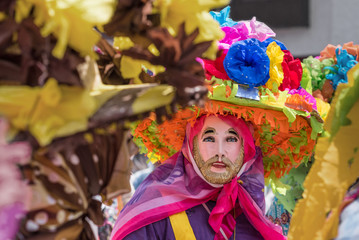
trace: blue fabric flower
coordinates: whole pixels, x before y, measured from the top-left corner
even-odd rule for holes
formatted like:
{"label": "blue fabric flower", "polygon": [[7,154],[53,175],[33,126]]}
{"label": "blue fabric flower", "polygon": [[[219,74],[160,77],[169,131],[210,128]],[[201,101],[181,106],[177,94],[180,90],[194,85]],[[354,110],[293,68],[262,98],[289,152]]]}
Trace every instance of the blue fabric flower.
{"label": "blue fabric flower", "polygon": [[252,38],[236,42],[230,47],[226,56],[223,63],[226,71],[229,77],[233,80],[238,83],[247,85],[251,87],[255,87],[264,85],[268,81],[269,77],[270,61],[266,53],[266,48],[259,40]]}
{"label": "blue fabric flower", "polygon": [[283,52],[283,50],[287,50],[286,46],[281,42],[277,40],[272,38],[270,38],[266,39],[266,40],[262,42],[265,46],[266,47],[272,42],[274,41],[281,49]]}
{"label": "blue fabric flower", "polygon": [[219,12],[217,12],[211,11],[210,13],[213,18],[218,22],[219,22],[220,26],[222,27],[226,26],[231,27],[237,24],[237,22],[233,21],[229,16],[230,10],[230,6],[227,6]]}
{"label": "blue fabric flower", "polygon": [[329,67],[325,67],[324,69],[328,69],[332,72],[328,74],[327,73],[326,78],[332,81],[333,88],[336,89],[339,83],[347,83],[348,81],[347,76],[347,72],[358,63],[355,59],[355,57],[347,52],[347,50],[339,48],[336,49],[337,64],[333,66]]}

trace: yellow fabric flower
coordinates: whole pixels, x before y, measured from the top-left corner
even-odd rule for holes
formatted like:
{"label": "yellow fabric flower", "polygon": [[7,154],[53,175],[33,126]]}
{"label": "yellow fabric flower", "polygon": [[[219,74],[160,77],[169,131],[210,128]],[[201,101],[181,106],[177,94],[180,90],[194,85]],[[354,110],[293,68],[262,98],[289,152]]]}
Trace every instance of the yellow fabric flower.
{"label": "yellow fabric flower", "polygon": [[273,41],[273,42],[268,45],[267,50],[266,52],[270,60],[270,68],[269,72],[270,78],[267,82],[265,86],[270,89],[274,92],[278,92],[278,88],[281,84],[283,80],[284,76],[282,65],[284,54],[280,47]]}
{"label": "yellow fabric flower", "polygon": [[62,58],[68,45],[77,51],[83,56],[88,55],[92,57],[97,57],[93,51],[94,46],[100,38],[100,34],[93,30],[94,26],[101,26],[108,22],[112,16],[116,5],[116,0],[103,0],[101,1],[93,0],[24,0],[18,0],[16,7],[16,20],[20,21],[29,15],[31,8],[34,7],[34,21],[41,29],[41,35],[46,36],[53,33],[58,39],[56,46],[53,50],[53,55],[58,58]]}
{"label": "yellow fabric flower", "polygon": [[135,83],[141,83],[141,81],[139,78],[139,74],[141,73],[142,69],[142,65],[148,63],[145,61],[141,60],[137,60],[127,56],[122,56],[121,60],[120,69],[123,78],[134,79],[135,81]]}
{"label": "yellow fabric flower", "polygon": [[199,34],[195,40],[196,43],[207,41],[213,41],[211,47],[205,52],[204,57],[207,57],[211,59],[215,59],[217,50],[218,49],[216,41],[220,40],[224,37],[224,33],[221,30],[218,22],[213,19],[209,12],[210,10],[224,6],[228,4],[229,0],[212,0],[208,1],[200,0],[158,0],[154,3],[155,11],[161,12],[161,26],[168,28],[171,34],[177,34],[178,28],[185,21],[185,30],[187,34],[192,33],[197,27],[199,30]]}
{"label": "yellow fabric flower", "polygon": [[128,37],[124,37],[122,36],[120,37],[114,37],[113,47],[118,50],[120,51],[128,49],[134,46],[134,44],[132,40]]}
{"label": "yellow fabric flower", "polygon": [[18,130],[28,130],[38,141],[41,145],[45,145],[51,142],[54,137],[66,136],[87,129],[87,118],[92,115],[96,109],[97,105],[95,100],[91,97],[89,91],[78,87],[58,86],[56,79],[49,79],[44,87],[12,86],[2,86],[0,89],[0,114],[9,119],[12,127]]}
{"label": "yellow fabric flower", "polygon": [[[120,69],[121,73],[124,78],[134,79],[136,84],[137,83],[141,83],[139,76],[143,68],[145,68],[151,71],[155,74],[165,71],[165,68],[162,66],[153,65],[148,62],[149,61],[141,60],[133,59],[133,58],[126,56],[122,56],[121,60]],[[159,55],[159,53],[156,47],[152,44],[148,47],[148,48],[151,53],[157,56]],[[116,43],[115,41],[114,46],[116,48],[128,47],[132,45],[130,44],[121,45],[121,43]]]}

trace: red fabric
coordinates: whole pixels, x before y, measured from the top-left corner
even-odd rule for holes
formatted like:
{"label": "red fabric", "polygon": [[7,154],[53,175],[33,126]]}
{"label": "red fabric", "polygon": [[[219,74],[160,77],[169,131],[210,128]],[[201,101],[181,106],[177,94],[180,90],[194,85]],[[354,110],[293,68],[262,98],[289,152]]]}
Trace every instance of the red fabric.
{"label": "red fabric", "polygon": [[282,84],[279,86],[279,90],[283,91],[287,89],[291,90],[292,89],[298,89],[300,85],[300,82],[302,78],[303,69],[302,68],[301,63],[299,59],[294,59],[294,58],[291,53],[287,50],[283,50],[284,54],[282,65],[284,76]]}
{"label": "red fabric", "polygon": [[223,64],[224,59],[226,56],[226,51],[223,51],[221,55],[214,60],[203,59],[205,72],[206,76],[207,77],[205,78],[210,80],[214,75],[216,78],[227,80],[231,80],[230,79],[225,70]]}

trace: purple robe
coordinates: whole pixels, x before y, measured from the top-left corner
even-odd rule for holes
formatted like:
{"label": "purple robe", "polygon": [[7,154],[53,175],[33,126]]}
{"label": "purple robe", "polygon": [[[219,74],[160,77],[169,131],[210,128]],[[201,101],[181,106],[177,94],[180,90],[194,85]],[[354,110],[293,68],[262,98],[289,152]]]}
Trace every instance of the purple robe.
{"label": "purple robe", "polygon": [[[124,238],[124,240],[153,240],[151,239],[175,240],[174,232],[173,232],[171,223],[169,217],[158,221],[141,228],[131,233]],[[196,239],[204,239],[202,240],[214,239],[215,233],[211,227],[208,223],[209,214],[202,205],[198,205],[185,211],[186,213],[194,233]],[[264,239],[261,235],[249,222],[243,213],[236,218],[235,239],[255,240]],[[210,201],[206,203],[206,204],[211,211],[215,205],[215,201]],[[229,239],[233,239],[233,235]]]}

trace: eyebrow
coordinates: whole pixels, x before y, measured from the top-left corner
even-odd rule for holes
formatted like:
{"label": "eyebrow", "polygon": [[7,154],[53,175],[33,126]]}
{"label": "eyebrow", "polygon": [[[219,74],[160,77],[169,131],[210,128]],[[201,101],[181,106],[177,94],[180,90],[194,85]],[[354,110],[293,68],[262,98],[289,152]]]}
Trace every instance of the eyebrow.
{"label": "eyebrow", "polygon": [[210,127],[206,128],[202,134],[201,138],[203,138],[204,135],[209,134],[215,134],[215,132],[216,132],[214,128]]}
{"label": "eyebrow", "polygon": [[232,134],[238,137],[239,137],[239,134],[232,128],[230,128],[226,133]]}

